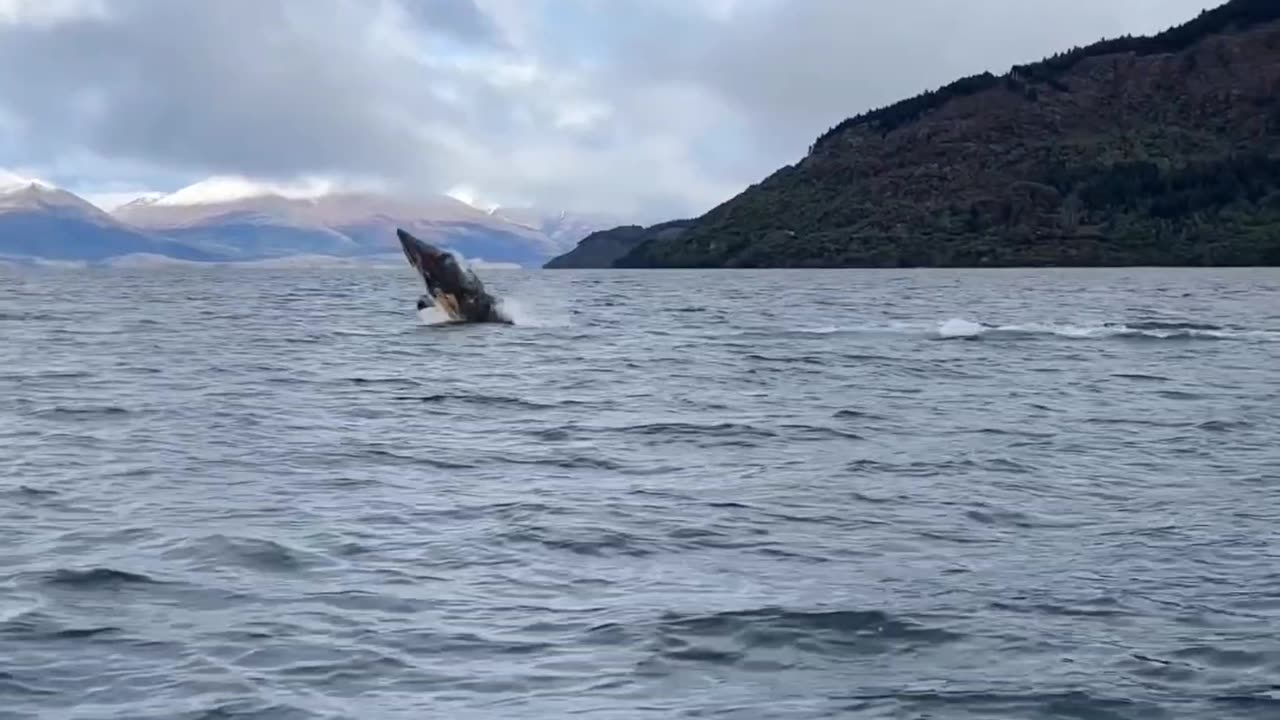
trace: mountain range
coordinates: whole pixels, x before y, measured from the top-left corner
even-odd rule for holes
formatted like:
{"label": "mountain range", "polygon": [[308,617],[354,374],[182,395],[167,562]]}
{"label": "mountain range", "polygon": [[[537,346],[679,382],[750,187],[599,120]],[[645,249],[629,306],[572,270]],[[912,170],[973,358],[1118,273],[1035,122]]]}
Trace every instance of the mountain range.
{"label": "mountain range", "polygon": [[1161,265],[1280,265],[1280,0],[1233,0],[1151,37],[1123,37],[1073,49],[999,75],[986,73],[844,120],[820,136],[802,159],[777,171],[699,217],[649,227],[625,226],[586,236],[574,250],[548,262],[545,267],[921,267]]}
{"label": "mountain range", "polygon": [[398,226],[456,252],[473,262],[536,267],[597,229],[617,222],[604,216],[519,208],[479,209],[446,195],[411,197],[373,192],[326,192],[300,197],[215,177],[169,194],[149,194],[107,212],[73,193],[44,182],[0,173],[0,259],[15,260],[102,262],[137,256],[156,256],[177,260],[209,262],[253,261],[317,255],[344,258],[367,258],[400,253],[394,231]]}

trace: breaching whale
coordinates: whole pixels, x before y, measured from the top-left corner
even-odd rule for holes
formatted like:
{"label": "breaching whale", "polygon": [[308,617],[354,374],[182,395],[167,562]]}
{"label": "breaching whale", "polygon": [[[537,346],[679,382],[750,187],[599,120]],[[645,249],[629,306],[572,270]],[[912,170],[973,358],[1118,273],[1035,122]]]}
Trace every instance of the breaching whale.
{"label": "breaching whale", "polygon": [[402,229],[397,228],[397,236],[408,261],[416,269],[426,285],[427,293],[419,297],[417,307],[419,311],[432,306],[438,306],[453,322],[513,324],[511,320],[498,310],[498,301],[487,292],[480,280],[471,269],[466,267],[453,255],[440,249]]}

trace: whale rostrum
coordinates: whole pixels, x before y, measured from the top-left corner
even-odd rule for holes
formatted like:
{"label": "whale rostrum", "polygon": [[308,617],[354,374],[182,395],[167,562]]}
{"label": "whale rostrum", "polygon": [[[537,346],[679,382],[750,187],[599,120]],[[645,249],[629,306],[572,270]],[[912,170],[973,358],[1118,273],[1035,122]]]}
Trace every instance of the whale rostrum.
{"label": "whale rostrum", "polygon": [[479,278],[455,256],[403,230],[398,228],[397,235],[409,263],[416,269],[426,285],[427,293],[419,297],[417,306],[420,311],[431,306],[439,307],[453,322],[512,324],[510,319],[499,311],[497,300],[487,292]]}

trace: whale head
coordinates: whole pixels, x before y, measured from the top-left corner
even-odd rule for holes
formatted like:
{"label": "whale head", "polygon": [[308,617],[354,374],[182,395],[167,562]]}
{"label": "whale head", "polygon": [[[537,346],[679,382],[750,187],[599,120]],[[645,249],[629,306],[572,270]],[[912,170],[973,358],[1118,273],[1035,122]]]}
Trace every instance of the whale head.
{"label": "whale head", "polygon": [[417,271],[426,285],[427,294],[418,300],[418,310],[434,303],[453,320],[461,322],[505,322],[495,311],[495,301],[486,291],[478,277],[455,255],[417,237],[402,229],[397,228],[397,235],[407,260]]}
{"label": "whale head", "polygon": [[407,259],[418,272],[426,284],[429,292],[434,297],[441,292],[455,295],[466,290],[472,284],[473,276],[458,260],[454,255],[410,234],[402,229],[397,229],[397,235]]}

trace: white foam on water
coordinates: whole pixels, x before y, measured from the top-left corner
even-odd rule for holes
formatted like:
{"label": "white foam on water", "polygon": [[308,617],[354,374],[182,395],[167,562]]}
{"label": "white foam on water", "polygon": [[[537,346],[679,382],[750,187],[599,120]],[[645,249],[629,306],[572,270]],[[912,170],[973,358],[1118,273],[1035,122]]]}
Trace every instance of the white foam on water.
{"label": "white foam on water", "polygon": [[427,326],[446,324],[453,322],[449,316],[435,304],[417,311],[420,321]]}
{"label": "white foam on water", "polygon": [[938,337],[949,338],[959,338],[976,337],[982,334],[986,328],[981,324],[967,320],[958,318],[953,318],[941,324],[937,331]]}
{"label": "white foam on water", "polygon": [[963,318],[952,318],[939,324],[933,334],[936,338],[949,339],[982,338],[1053,337],[1069,339],[1107,339],[1111,338],[1168,339],[1203,339],[1236,340],[1244,339],[1280,341],[1280,331],[1218,328],[1194,323],[1150,323],[1142,322],[1130,324],[1124,322],[1089,324],[1051,323],[1026,323],[990,325]]}
{"label": "white foam on water", "polygon": [[[988,339],[1010,340],[1044,338],[1057,338],[1078,340],[1136,339],[1163,340],[1244,340],[1280,342],[1280,330],[1230,328],[1194,322],[1163,322],[1153,321],[1074,323],[1030,322],[1024,323],[990,324],[964,317],[955,317],[940,321],[895,322],[886,324],[799,327],[780,331],[801,336],[849,335],[921,336],[941,340]],[[779,330],[731,330],[730,335],[774,335]]]}
{"label": "white foam on water", "polygon": [[534,307],[517,298],[503,297],[498,300],[497,305],[498,312],[517,326],[530,327],[561,327],[571,324],[567,313],[557,312],[549,308],[541,307]]}

